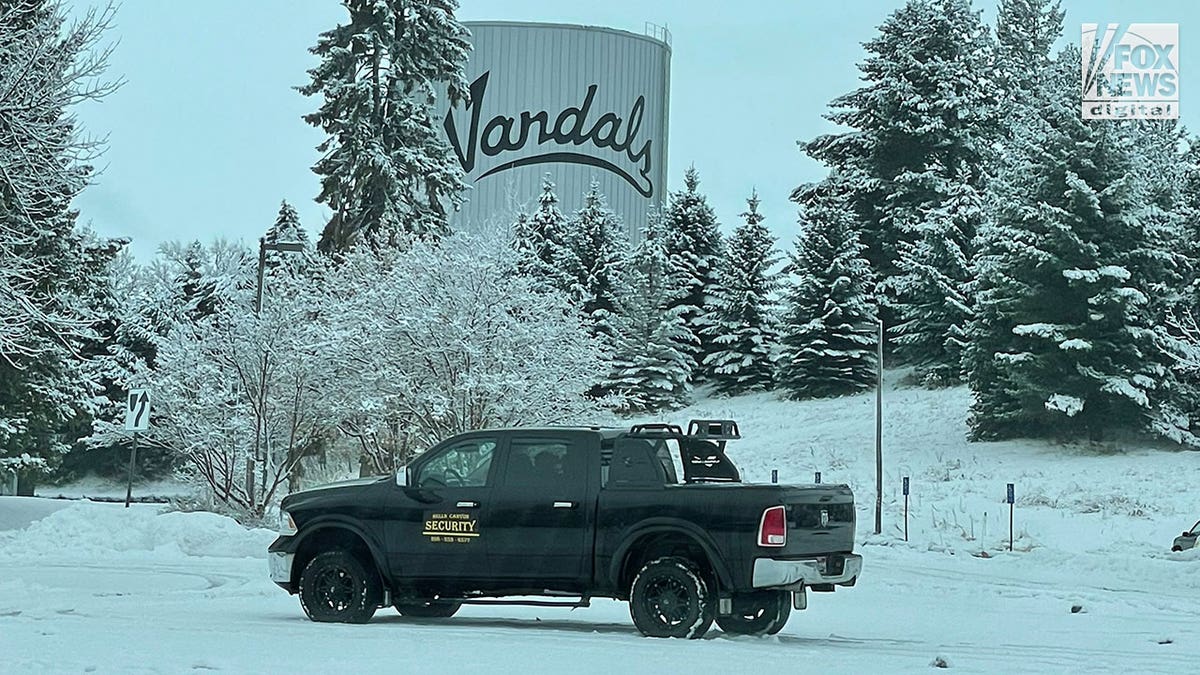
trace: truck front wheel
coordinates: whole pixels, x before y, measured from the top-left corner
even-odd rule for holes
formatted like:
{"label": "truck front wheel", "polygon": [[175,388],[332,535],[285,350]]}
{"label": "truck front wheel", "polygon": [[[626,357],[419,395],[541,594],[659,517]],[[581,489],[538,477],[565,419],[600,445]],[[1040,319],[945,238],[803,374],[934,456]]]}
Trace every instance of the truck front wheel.
{"label": "truck front wheel", "polygon": [[303,610],[311,620],[321,622],[367,623],[374,615],[381,592],[381,584],[374,569],[366,566],[352,553],[341,549],[318,554],[305,567],[300,577],[299,595]]}
{"label": "truck front wheel", "polygon": [[687,559],[676,557],[663,557],[649,562],[641,568],[632,585],[629,603],[631,615],[635,625],[642,634],[651,637],[701,638],[712,624],[714,617],[712,601],[707,583],[695,567]]}
{"label": "truck front wheel", "polygon": [[791,607],[791,593],[787,591],[762,591],[735,595],[732,599],[733,614],[726,616],[718,616],[715,621],[723,631],[733,634],[752,635],[772,635],[778,633],[786,623],[790,615]]}

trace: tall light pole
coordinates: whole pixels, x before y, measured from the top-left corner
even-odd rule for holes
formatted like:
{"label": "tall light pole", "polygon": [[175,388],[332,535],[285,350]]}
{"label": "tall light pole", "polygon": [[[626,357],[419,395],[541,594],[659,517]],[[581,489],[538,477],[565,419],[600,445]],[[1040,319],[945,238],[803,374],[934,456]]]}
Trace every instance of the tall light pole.
{"label": "tall light pole", "polygon": [[[248,457],[246,472],[246,489],[248,505],[252,512],[256,505],[255,482],[255,466],[261,447],[261,439],[264,431],[265,395],[265,363],[260,370],[261,376],[259,394],[260,411],[255,416],[255,434],[252,454]],[[260,315],[262,302],[264,277],[267,251],[288,252],[301,252],[306,248],[302,242],[279,242],[267,244],[264,237],[260,237],[260,241],[257,272],[257,282],[254,311],[256,317]]]}
{"label": "tall light pole", "polygon": [[878,319],[877,346],[877,384],[876,407],[876,472],[877,484],[875,510],[875,534],[881,534],[882,529],[883,473],[882,440],[882,398],[883,376],[883,350],[884,328],[883,319]]}

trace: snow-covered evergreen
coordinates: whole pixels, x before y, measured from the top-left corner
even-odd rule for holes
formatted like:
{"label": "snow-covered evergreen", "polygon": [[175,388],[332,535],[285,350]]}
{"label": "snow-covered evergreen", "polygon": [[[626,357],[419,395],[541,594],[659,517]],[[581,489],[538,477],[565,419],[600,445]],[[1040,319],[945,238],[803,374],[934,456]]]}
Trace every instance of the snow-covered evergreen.
{"label": "snow-covered evergreen", "polygon": [[83,190],[92,172],[90,164],[102,146],[85,138],[77,126],[72,107],[79,102],[101,99],[113,86],[101,78],[107,54],[99,46],[112,15],[111,11],[91,12],[69,22],[67,10],[54,0],[28,0],[0,5],[0,149],[0,464],[21,467],[21,492],[31,492],[34,472],[54,467],[88,430],[88,419],[103,407],[105,369],[94,360],[103,350],[111,304],[105,281],[105,266],[125,242],[97,238],[76,226],[77,213],[70,208],[71,200]]}
{"label": "snow-covered evergreen", "polygon": [[593,181],[580,209],[567,225],[564,240],[566,251],[561,266],[570,287],[570,296],[587,320],[595,322],[599,319],[598,311],[612,312],[615,306],[615,299],[623,262],[629,250],[629,245],[622,222],[607,206],[604,196],[599,192],[599,182]]}
{"label": "snow-covered evergreen", "polygon": [[975,276],[974,262],[976,234],[987,216],[983,195],[968,182],[934,180],[940,187],[940,202],[922,211],[920,222],[912,227],[913,241],[902,240],[897,243],[899,254],[897,264],[900,274],[890,282],[897,298],[898,324],[892,331],[901,354],[918,369],[916,374],[927,385],[949,385],[959,381],[962,351],[966,344],[965,327],[973,312],[973,298],[971,291]]}
{"label": "snow-covered evergreen", "polygon": [[1014,108],[1025,104],[1035,97],[1043,74],[1049,66],[1054,42],[1061,36],[1064,14],[1059,0],[1000,0],[997,9],[996,31],[995,76],[997,85],[1001,90],[1000,99],[1004,101],[1010,117]]}
{"label": "snow-covered evergreen", "polygon": [[[300,222],[298,214],[293,206],[285,200],[281,204],[279,212],[275,221],[267,230],[263,238],[264,243],[269,246],[281,243],[298,243],[303,245],[306,252],[311,244],[308,234]],[[304,252],[292,252],[272,250],[268,249],[265,253],[265,267],[269,270],[274,270],[282,266],[287,269],[296,269],[303,264],[308,255]]]}
{"label": "snow-covered evergreen", "polygon": [[[953,306],[963,298],[934,298],[942,284],[925,280],[914,270],[930,267],[936,275],[963,285],[962,265],[953,263],[955,249],[967,254],[956,241],[972,241],[971,218],[946,217],[947,201],[963,199],[963,185],[978,189],[1000,126],[993,70],[993,40],[978,11],[972,9],[968,0],[911,0],[887,18],[876,37],[865,44],[868,56],[859,66],[866,85],[831,101],[828,119],[851,130],[818,137],[805,146],[806,152],[838,173],[838,185],[825,186],[820,183],[798,187],[793,197],[804,202],[817,191],[846,191],[847,204],[878,282],[881,312],[889,329],[904,322],[948,319],[942,312],[928,312],[929,305]],[[900,346],[899,353],[918,362],[935,365],[945,372],[957,371],[957,366],[938,342],[922,340]],[[968,229],[944,242],[918,243],[929,237],[947,238],[946,224]],[[930,326],[928,332],[946,331],[951,325]]]}
{"label": "snow-covered evergreen", "polygon": [[876,311],[870,292],[874,279],[863,245],[858,238],[852,219],[839,196],[821,193],[820,197],[802,205],[801,230],[788,267],[792,280],[786,292],[781,341],[782,349],[777,378],[778,386],[796,399],[844,395],[870,388],[876,381]]}
{"label": "snow-covered evergreen", "polygon": [[693,356],[693,379],[702,379],[706,375],[705,360],[715,349],[711,336],[704,332],[705,318],[713,309],[713,299],[720,287],[719,266],[723,253],[723,243],[717,219],[705,196],[698,191],[699,175],[694,166],[685,172],[685,190],[672,193],[668,204],[666,241],[670,254],[677,259],[675,264],[683,269],[688,278],[687,293],[673,306],[681,308],[695,339],[697,348]]}
{"label": "snow-covered evergreen", "polygon": [[721,288],[716,292],[705,332],[712,340],[714,352],[707,357],[704,364],[717,391],[732,395],[760,389],[769,389],[773,387],[775,365],[774,360],[778,338],[774,293],[780,285],[772,268],[782,259],[774,247],[774,239],[763,223],[764,216],[758,212],[759,198],[755,191],[747,201],[748,210],[741,215],[745,222],[736,228],[727,245],[727,254],[720,264]]}
{"label": "snow-covered evergreen", "polygon": [[538,207],[532,214],[520,213],[513,227],[513,246],[519,255],[519,267],[522,272],[536,279],[547,287],[569,293],[572,285],[569,272],[578,263],[573,260],[574,253],[567,243],[568,221],[559,208],[554,184],[548,175],[544,178],[542,191],[538,201]]}
{"label": "snow-covered evergreen", "polygon": [[1154,215],[1152,182],[1137,168],[1144,145],[1133,128],[1120,123],[1079,118],[1078,49],[1067,48],[1046,75],[1039,114],[1018,135],[1019,154],[1006,166],[996,222],[984,232],[976,317],[969,326],[968,377],[975,397],[970,426],[976,438],[1035,436],[1107,437],[1114,429],[1145,431],[1190,441],[1171,405],[1175,392],[1167,355],[1163,353],[1158,294],[1175,279],[1170,228]]}
{"label": "snow-covered evergreen", "polygon": [[661,214],[651,213],[639,243],[623,266],[613,311],[604,313],[601,318],[611,369],[600,388],[619,397],[621,411],[626,412],[653,412],[675,409],[687,404],[695,339],[684,318],[684,308],[676,303],[686,292],[688,278],[685,271],[674,264],[669,253]]}
{"label": "snow-covered evergreen", "polygon": [[342,0],[349,14],[348,22],[322,34],[312,52],[323,61],[310,71],[311,83],[299,88],[302,94],[324,98],[320,109],[304,118],[328,136],[318,147],[323,155],[314,167],[323,184],[318,200],[334,212],[320,237],[319,246],[323,251],[344,250],[363,237],[394,232],[437,237],[447,232],[449,212],[462,203],[463,173],[433,116],[436,99],[446,91],[452,104],[469,96],[463,69],[469,51],[468,32],[455,18],[456,0]]}

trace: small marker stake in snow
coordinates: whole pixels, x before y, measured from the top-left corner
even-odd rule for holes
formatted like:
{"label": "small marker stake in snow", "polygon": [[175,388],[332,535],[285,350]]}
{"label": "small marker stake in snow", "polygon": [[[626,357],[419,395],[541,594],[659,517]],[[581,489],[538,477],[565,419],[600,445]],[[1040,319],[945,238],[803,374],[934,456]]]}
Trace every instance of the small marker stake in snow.
{"label": "small marker stake in snow", "polygon": [[906,476],[902,478],[902,490],[904,498],[904,541],[908,542],[908,517],[909,495],[909,477]]}
{"label": "small marker stake in snow", "polygon": [[1010,538],[1009,551],[1013,551],[1013,512],[1015,499],[1014,498],[1015,491],[1014,487],[1014,483],[1008,483],[1007,486],[1006,501],[1010,507]]}
{"label": "small marker stake in snow", "polygon": [[819,471],[815,472],[815,478],[814,482],[817,484],[821,484],[821,473],[822,472]]}
{"label": "small marker stake in snow", "polygon": [[778,470],[776,469],[772,469],[771,472],[771,481],[773,484],[778,483]]}

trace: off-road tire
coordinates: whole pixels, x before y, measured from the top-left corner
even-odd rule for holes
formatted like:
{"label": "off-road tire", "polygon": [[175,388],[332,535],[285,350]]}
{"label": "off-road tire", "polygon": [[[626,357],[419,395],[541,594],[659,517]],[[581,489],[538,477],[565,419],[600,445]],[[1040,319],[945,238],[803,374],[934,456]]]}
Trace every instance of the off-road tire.
{"label": "off-road tire", "polygon": [[782,629],[790,616],[791,608],[791,593],[787,591],[761,591],[736,595],[732,598],[733,614],[716,617],[716,623],[726,633],[742,635],[774,635]]}
{"label": "off-road tire", "polygon": [[299,596],[303,610],[313,622],[366,623],[374,616],[381,593],[381,583],[373,564],[365,563],[349,551],[335,550],[317,554],[305,567],[300,576]]}
{"label": "off-road tire", "polygon": [[398,601],[393,605],[397,612],[403,616],[415,618],[448,618],[454,615],[461,607],[461,603],[457,602],[442,600],[416,601],[409,600],[407,601]]}
{"label": "off-road tire", "polygon": [[1174,545],[1171,550],[1173,552],[1180,552],[1182,551],[1182,547],[1178,545]]}
{"label": "off-road tire", "polygon": [[705,578],[689,560],[677,557],[663,557],[651,561],[644,565],[636,576],[631,587],[629,605],[634,624],[643,635],[650,637],[700,638],[708,631],[714,619],[713,601]]}

